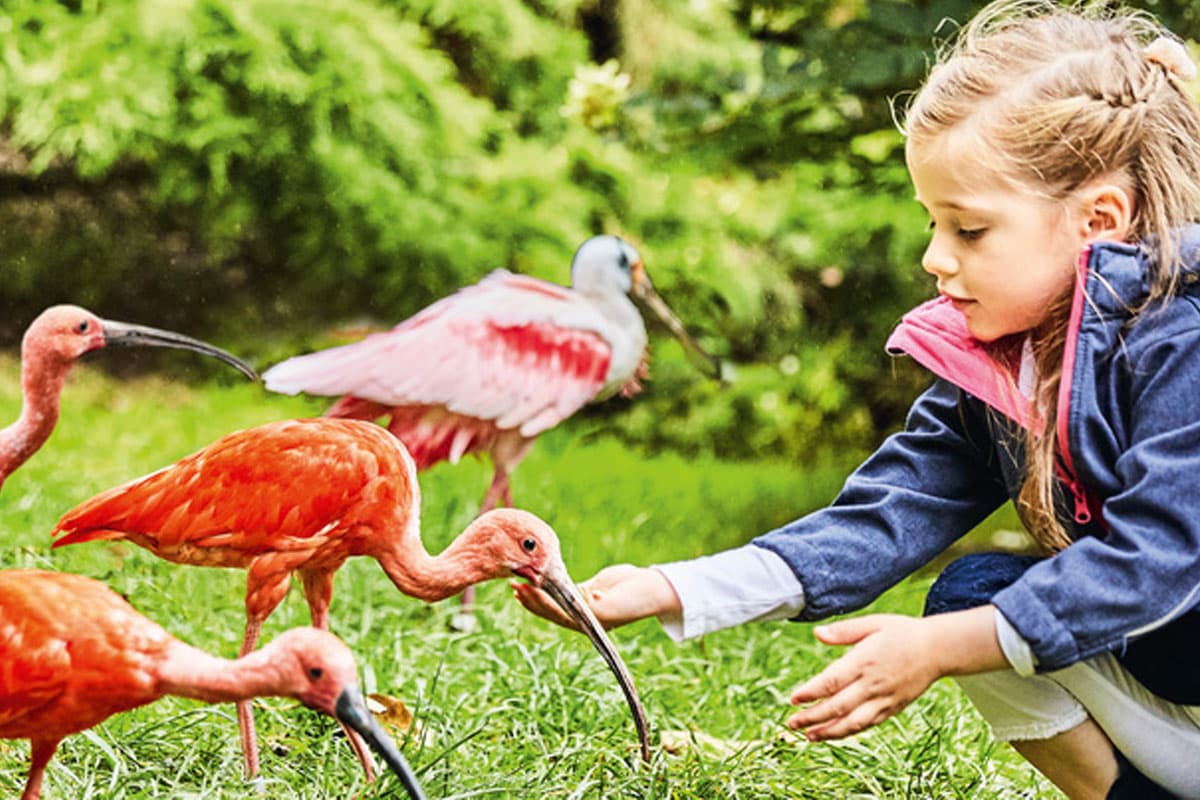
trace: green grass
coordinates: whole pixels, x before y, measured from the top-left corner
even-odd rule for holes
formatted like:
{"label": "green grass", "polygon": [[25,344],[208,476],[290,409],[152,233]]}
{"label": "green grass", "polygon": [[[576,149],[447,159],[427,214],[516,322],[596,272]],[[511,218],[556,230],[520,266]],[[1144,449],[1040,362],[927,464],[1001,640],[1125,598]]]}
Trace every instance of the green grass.
{"label": "green grass", "polygon": [[[373,561],[354,558],[337,574],[332,627],[357,653],[365,689],[402,697],[416,713],[421,733],[399,740],[432,798],[669,798],[1044,797],[1053,790],[1010,750],[996,744],[954,684],[943,680],[894,720],[842,743],[806,745],[786,735],[787,691],[838,653],[816,642],[807,624],[759,623],[676,645],[650,620],[615,631],[613,637],[636,678],[655,736],[686,741],[676,754],[657,749],[648,766],[637,758],[632,724],[616,685],[585,639],[525,614],[500,581],[480,587],[480,630],[467,636],[447,629],[455,601],[429,605],[399,594]],[[47,535],[62,512],[99,491],[162,466],[230,431],[276,419],[320,413],[322,402],[269,395],[257,386],[232,384],[195,390],[155,378],[116,383],[85,367],[74,372],[65,394],[63,417],[49,442],[0,492],[0,567],[35,567],[83,573],[105,581],[176,636],[216,654],[235,654],[244,624],[242,572],[171,565],[131,545],[94,543],[51,552]],[[651,563],[686,558],[738,544],[829,500],[849,465],[802,471],[783,463],[728,464],[702,458],[637,455],[582,420],[544,436],[514,478],[516,502],[550,521],[561,535],[567,567],[581,580],[612,561]],[[66,740],[47,774],[46,798],[296,798],[401,797],[402,791],[390,776],[368,787],[335,723],[288,700],[268,699],[256,703],[265,792],[243,784],[233,708],[168,698]],[[431,551],[440,550],[471,518],[490,474],[485,463],[435,467],[422,477],[424,536]],[[0,741],[0,795],[14,796],[25,779],[27,744]],[[929,575],[905,580],[871,608],[917,614]],[[309,620],[299,592],[293,592],[269,621],[263,639]],[[14,361],[0,361],[0,421],[15,418],[19,406]]]}

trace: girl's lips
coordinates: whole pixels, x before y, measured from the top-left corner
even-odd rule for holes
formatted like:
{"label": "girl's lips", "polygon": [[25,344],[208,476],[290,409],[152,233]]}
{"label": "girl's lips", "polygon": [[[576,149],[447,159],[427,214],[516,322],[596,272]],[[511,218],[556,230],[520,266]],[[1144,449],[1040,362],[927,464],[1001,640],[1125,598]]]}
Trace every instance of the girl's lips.
{"label": "girl's lips", "polygon": [[958,311],[962,312],[975,303],[975,301],[970,299],[957,297],[949,295],[943,295],[952,305]]}

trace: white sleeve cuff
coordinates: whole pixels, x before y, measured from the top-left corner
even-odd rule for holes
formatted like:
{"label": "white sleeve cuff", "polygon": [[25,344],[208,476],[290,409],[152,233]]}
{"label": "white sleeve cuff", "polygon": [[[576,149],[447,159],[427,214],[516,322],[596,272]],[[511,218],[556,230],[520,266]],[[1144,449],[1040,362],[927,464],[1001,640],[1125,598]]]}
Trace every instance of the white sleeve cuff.
{"label": "white sleeve cuff", "polygon": [[671,584],[680,599],[682,614],[658,617],[664,629],[673,640],[680,641],[748,622],[795,617],[805,606],[804,590],[798,579],[783,559],[771,551],[752,545],[745,546],[700,558],[654,566]]}
{"label": "white sleeve cuff", "polygon": [[994,614],[996,631],[1000,646],[1006,659],[1017,674],[1026,677],[1033,675],[1037,664],[1036,658],[1030,646],[997,608]]}

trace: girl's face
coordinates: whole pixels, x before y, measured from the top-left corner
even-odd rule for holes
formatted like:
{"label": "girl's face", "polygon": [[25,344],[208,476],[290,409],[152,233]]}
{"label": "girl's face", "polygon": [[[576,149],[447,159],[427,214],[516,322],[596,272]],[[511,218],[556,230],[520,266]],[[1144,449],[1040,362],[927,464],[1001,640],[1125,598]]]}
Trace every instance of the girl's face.
{"label": "girl's face", "polygon": [[1045,317],[1052,304],[1072,287],[1078,256],[1088,240],[1088,221],[1068,203],[1054,202],[1021,187],[973,158],[961,141],[956,148],[953,134],[945,134],[917,144],[910,141],[905,155],[918,200],[930,213],[932,238],[922,258],[922,267],[937,278],[937,289],[964,315],[970,335],[985,343],[1036,327]]}

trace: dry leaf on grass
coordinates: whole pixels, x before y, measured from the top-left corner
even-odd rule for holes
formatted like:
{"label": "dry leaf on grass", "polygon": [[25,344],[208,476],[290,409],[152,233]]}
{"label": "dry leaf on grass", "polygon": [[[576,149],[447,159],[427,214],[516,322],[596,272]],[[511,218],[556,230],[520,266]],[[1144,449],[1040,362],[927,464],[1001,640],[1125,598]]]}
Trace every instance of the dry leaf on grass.
{"label": "dry leaf on grass", "polygon": [[717,737],[700,730],[690,729],[688,730],[668,730],[660,732],[660,743],[664,751],[677,755],[689,750],[700,750],[719,757],[731,756],[748,748],[770,744],[774,742],[782,742],[788,744],[803,744],[805,739],[790,731],[782,731],[773,739],[746,740],[728,739]]}
{"label": "dry leaf on grass", "polygon": [[397,735],[402,736],[410,734],[415,737],[420,733],[420,726],[414,727],[414,717],[412,713],[401,699],[378,693],[370,693],[367,698],[367,706],[377,720],[386,727],[394,731]]}

